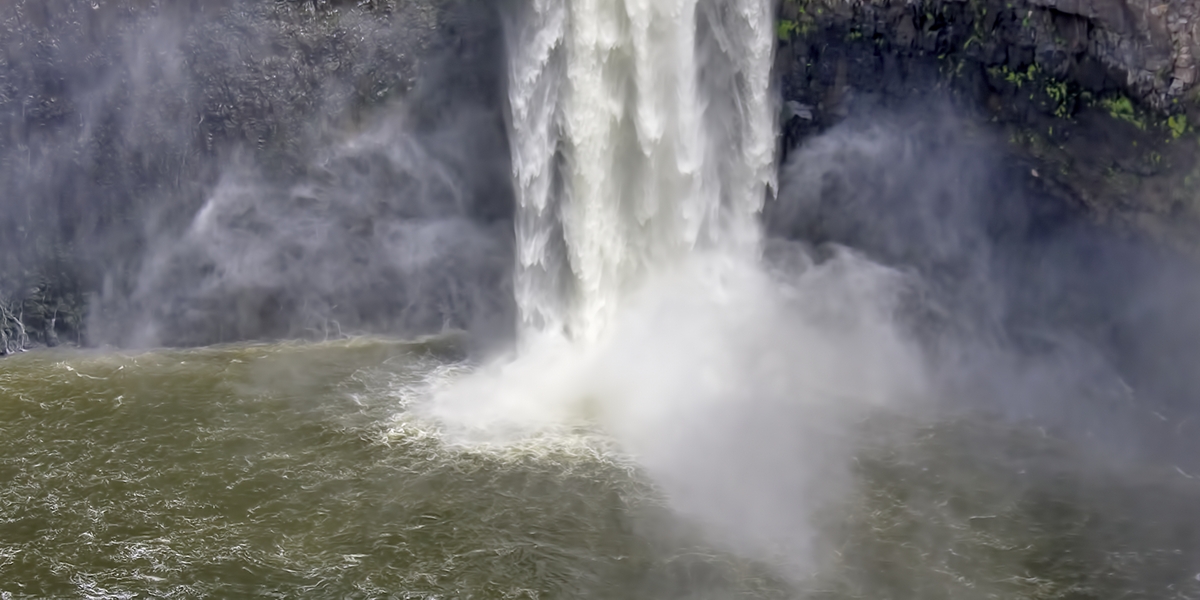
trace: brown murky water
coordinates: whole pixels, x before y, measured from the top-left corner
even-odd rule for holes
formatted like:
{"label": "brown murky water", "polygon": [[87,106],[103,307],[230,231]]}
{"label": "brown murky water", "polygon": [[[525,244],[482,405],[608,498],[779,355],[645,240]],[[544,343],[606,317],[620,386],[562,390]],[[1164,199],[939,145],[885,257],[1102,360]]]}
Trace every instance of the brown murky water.
{"label": "brown murky water", "polygon": [[675,515],[630,459],[600,434],[583,432],[488,449],[448,445],[434,426],[406,415],[406,408],[436,380],[468,371],[450,338],[409,342],[370,338],[313,344],[248,345],[138,353],[39,352],[0,361],[0,598],[158,598],[239,597],[322,598],[1062,598],[1200,598],[1200,483],[1174,471],[1097,466],[1036,434],[985,420],[922,425],[906,436],[867,436],[854,466],[860,482],[854,495],[822,515],[825,562],[812,573],[794,573],[769,561],[741,557],[705,539],[702,529]]}

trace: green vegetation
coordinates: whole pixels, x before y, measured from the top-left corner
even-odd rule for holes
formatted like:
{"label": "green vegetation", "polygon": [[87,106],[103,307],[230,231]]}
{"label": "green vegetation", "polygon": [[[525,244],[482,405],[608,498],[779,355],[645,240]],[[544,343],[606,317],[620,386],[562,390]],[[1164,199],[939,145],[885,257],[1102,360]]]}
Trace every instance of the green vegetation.
{"label": "green vegetation", "polygon": [[776,26],[778,40],[786,42],[790,41],[795,34],[800,33],[801,28],[799,23],[791,20],[781,19]]}
{"label": "green vegetation", "polygon": [[1112,117],[1129,123],[1142,130],[1147,128],[1146,120],[1133,105],[1131,99],[1123,95],[1115,97],[1105,98],[1100,100],[1100,105],[1107,110]]}
{"label": "green vegetation", "polygon": [[1173,115],[1167,118],[1166,124],[1174,139],[1178,139],[1188,132],[1191,128],[1188,124],[1186,116],[1182,115]]}
{"label": "green vegetation", "polygon": [[[1200,177],[1200,149],[1200,122],[1187,115],[1200,106],[1200,88],[1161,104],[1133,88],[1088,88],[1078,66],[1047,55],[1051,48],[1071,54],[1079,52],[1087,34],[1061,22],[1043,5],[967,0],[957,3],[921,0],[908,4],[903,19],[890,20],[881,30],[865,24],[880,18],[879,2],[865,3],[872,6],[818,18],[816,9],[837,4],[804,0],[782,0],[780,38],[796,37],[806,26],[821,33],[819,39],[833,45],[859,45],[870,39],[879,55],[900,52],[899,62],[919,62],[938,70],[932,91],[945,92],[966,104],[984,104],[992,124],[1005,128],[1015,151],[1034,160],[1040,177],[1052,179],[1097,210],[1122,212],[1135,204],[1122,199],[1138,197],[1134,211],[1179,215],[1193,224],[1200,219],[1200,197],[1195,193]],[[1035,43],[1039,51],[1017,63],[1007,63],[1009,47],[1028,48]],[[1187,210],[1164,208],[1163,196],[1186,195]],[[870,64],[851,65],[848,78],[861,81],[870,77]],[[980,90],[978,79],[981,71],[988,85]],[[908,92],[887,90],[884,95]],[[861,52],[859,47],[844,52]]]}
{"label": "green vegetation", "polygon": [[1166,142],[1177,141],[1194,132],[1194,128],[1189,123],[1186,115],[1182,114],[1171,115],[1163,118],[1140,108],[1134,104],[1132,99],[1124,95],[1113,96],[1094,100],[1091,95],[1086,93],[1081,97],[1088,105],[1101,107],[1113,118],[1130,124],[1143,131],[1159,131],[1169,134]]}
{"label": "green vegetation", "polygon": [[[1042,101],[1053,114],[1058,118],[1066,119],[1072,116],[1079,93],[1066,81],[1049,76],[1042,68],[1035,63],[1030,65],[1023,70],[1014,70],[1004,66],[990,68],[988,72],[992,77],[1003,81],[1019,90],[1028,87],[1032,88],[1036,84],[1041,83],[1044,94]],[[1029,100],[1038,100],[1037,90],[1033,89],[1029,94]]]}
{"label": "green vegetation", "polygon": [[[815,25],[815,20],[811,13],[809,4],[811,0],[786,0],[785,5],[788,9],[793,10],[796,18],[780,18],[776,26],[776,32],[778,39],[782,42],[788,42],[798,36],[805,36],[812,32]],[[817,7],[815,13],[819,15],[824,11]]]}
{"label": "green vegetation", "polygon": [[1019,89],[1025,85],[1032,82],[1038,77],[1040,70],[1036,64],[1030,64],[1025,71],[1012,70],[1006,66],[995,67],[989,68],[989,72],[992,76],[1003,80]]}
{"label": "green vegetation", "polygon": [[1068,118],[1071,114],[1073,102],[1073,96],[1066,82],[1055,80],[1048,83],[1045,89],[1048,96],[1055,104],[1055,108],[1054,113],[1056,117],[1063,118]]}

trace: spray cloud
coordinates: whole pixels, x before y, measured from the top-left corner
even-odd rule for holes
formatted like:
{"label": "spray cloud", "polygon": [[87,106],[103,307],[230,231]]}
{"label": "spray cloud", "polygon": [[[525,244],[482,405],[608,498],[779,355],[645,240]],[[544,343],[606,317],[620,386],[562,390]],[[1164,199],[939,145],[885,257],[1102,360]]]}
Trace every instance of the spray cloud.
{"label": "spray cloud", "polygon": [[[1030,466],[1014,436],[979,437],[976,456],[1026,479],[984,502],[985,506],[1021,505],[1042,486],[1101,478],[1095,467],[1115,457],[1179,461],[1189,444],[1154,420],[1186,424],[1186,405],[1164,417],[1171,395],[1195,386],[1172,377],[1168,394],[1123,350],[1110,327],[1152,346],[1176,314],[1132,317],[1128,308],[1161,303],[1163,294],[1183,291],[1196,275],[1179,263],[1156,262],[1150,246],[1116,240],[1028,182],[1029,167],[1007,158],[989,132],[951,109],[867,110],[793,152],[759,224],[757,212],[775,188],[767,146],[774,147],[774,106],[764,73],[770,61],[769,3],[742,2],[721,9],[709,3],[603,5],[530,2],[509,27],[513,155],[518,194],[517,297],[524,343],[516,360],[492,364],[435,398],[426,409],[460,442],[491,443],[598,424],[638,461],[678,511],[695,519],[713,537],[748,555],[770,560],[799,582],[833,561],[828,545],[844,535],[820,520],[860,491],[863,449],[893,442],[914,449],[935,424],[1000,418],[999,430],[1030,428],[1089,450],[1059,463]],[[1113,298],[1114,280],[1131,277],[1146,285]],[[1098,514],[1113,516],[1123,509],[1098,500]],[[664,48],[646,48],[649,30]],[[869,423],[888,421],[884,437]],[[1093,251],[1104,267],[1086,266]]]}

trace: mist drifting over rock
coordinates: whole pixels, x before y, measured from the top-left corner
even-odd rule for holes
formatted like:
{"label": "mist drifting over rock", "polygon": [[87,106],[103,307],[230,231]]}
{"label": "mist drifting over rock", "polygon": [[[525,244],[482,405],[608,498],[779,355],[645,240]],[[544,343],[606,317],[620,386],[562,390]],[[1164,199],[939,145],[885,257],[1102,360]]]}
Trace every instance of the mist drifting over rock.
{"label": "mist drifting over rock", "polygon": [[1200,271],[1193,253],[1196,216],[1195,8],[1179,2],[731,0],[196,1],[0,1],[0,178],[13,190],[0,203],[0,354],[65,342],[101,348],[35,351],[0,363],[0,487],[0,598],[77,595],[632,598],[1192,598],[1200,591],[1199,441]]}
{"label": "mist drifting over rock", "polygon": [[[95,5],[16,2],[4,7],[7,42],[3,78],[6,143],[0,165],[14,189],[4,202],[5,302],[33,314],[28,327],[36,334],[57,329],[72,341],[124,345],[191,345],[253,338],[306,337],[357,331],[425,332],[504,321],[507,264],[498,260],[511,236],[494,224],[509,217],[510,192],[498,77],[503,59],[493,7],[480,10],[450,3],[402,3],[360,8],[242,2],[136,6],[114,1]],[[397,245],[422,246],[426,258],[382,267]],[[405,287],[396,283],[400,271],[410,276]]]}

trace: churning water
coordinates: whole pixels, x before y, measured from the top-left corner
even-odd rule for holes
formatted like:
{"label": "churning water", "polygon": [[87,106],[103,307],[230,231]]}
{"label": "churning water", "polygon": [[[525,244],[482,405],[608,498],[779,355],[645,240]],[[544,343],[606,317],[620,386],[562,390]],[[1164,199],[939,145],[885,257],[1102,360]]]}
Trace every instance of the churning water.
{"label": "churning water", "polygon": [[1200,501],[1196,483],[1171,472],[1118,473],[1091,466],[1040,435],[990,422],[924,424],[901,438],[885,434],[898,424],[894,417],[862,422],[865,442],[855,453],[853,491],[822,514],[828,559],[816,570],[792,571],[787,563],[731,550],[673,511],[658,486],[606,434],[585,428],[506,445],[456,445],[439,426],[412,410],[431,390],[468,375],[453,338],[412,342],[366,339],[315,344],[248,345],[142,353],[40,353],[10,358],[0,377],[0,593],[5,598],[287,597],[342,598],[1196,598],[1194,526],[1183,515]]}
{"label": "churning water", "polygon": [[519,197],[517,298],[526,333],[563,333],[582,342],[596,341],[621,304],[621,297],[663,268],[669,269],[699,249],[752,252],[758,240],[756,216],[774,180],[775,112],[769,84],[774,34],[771,2],[743,0],[719,4],[692,1],[568,2],[533,1],[513,34],[510,82],[514,171]]}
{"label": "churning water", "polygon": [[516,290],[521,338],[516,356],[481,365],[468,361],[455,335],[410,341],[367,338],[323,343],[259,344],[136,353],[42,352],[5,360],[0,371],[0,597],[645,598],[1200,598],[1200,484],[1178,468],[1111,466],[1034,426],[938,411],[928,357],[903,320],[921,281],[843,249],[822,251],[763,239],[757,213],[775,192],[776,108],[769,84],[774,38],[771,1],[763,0],[530,0],[509,26],[511,139],[518,201]]}

